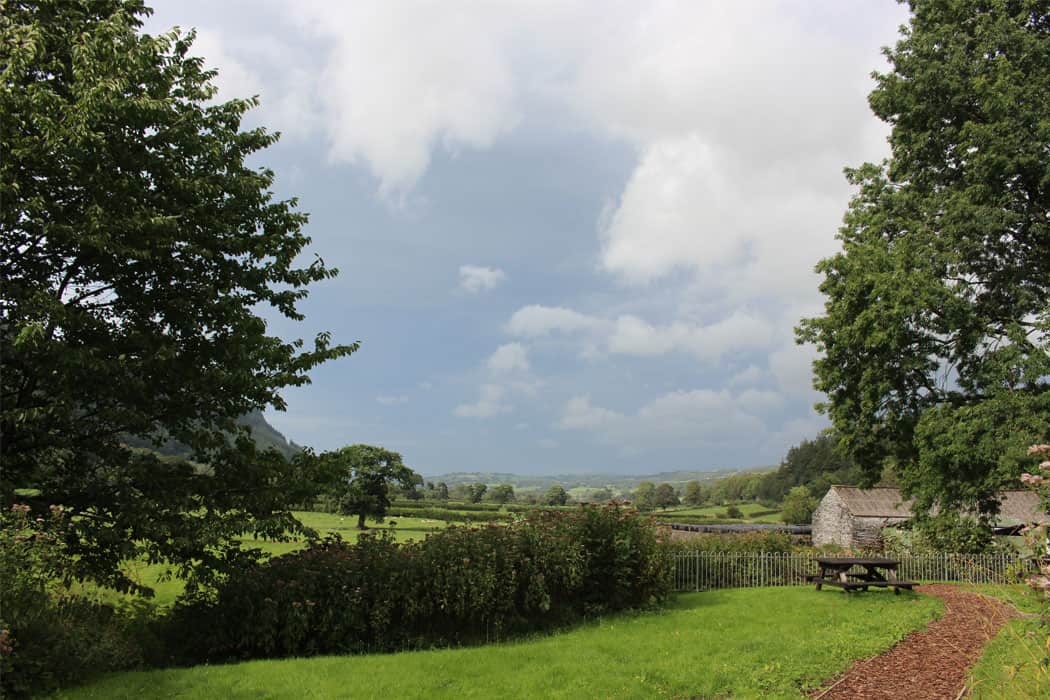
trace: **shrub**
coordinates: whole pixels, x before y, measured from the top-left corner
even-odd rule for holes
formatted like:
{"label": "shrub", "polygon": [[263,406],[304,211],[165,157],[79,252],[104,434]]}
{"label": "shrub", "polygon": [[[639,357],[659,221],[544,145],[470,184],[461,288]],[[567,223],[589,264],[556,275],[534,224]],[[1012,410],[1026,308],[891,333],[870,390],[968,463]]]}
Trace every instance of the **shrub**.
{"label": "shrub", "polygon": [[15,504],[0,520],[0,594],[4,597],[0,621],[0,695],[7,697],[29,696],[81,681],[96,673],[134,668],[144,665],[146,655],[155,650],[156,644],[147,630],[152,608],[143,602],[118,609],[72,593],[63,577],[71,568],[71,559],[64,545],[68,522],[61,508],[52,506],[48,515],[33,517],[29,506]]}
{"label": "shrub", "polygon": [[587,507],[572,513],[541,512],[506,525],[477,528],[453,527],[427,537],[424,541],[397,545],[387,533],[365,534],[353,545],[332,537],[312,543],[307,549],[236,570],[213,596],[182,601],[176,608],[168,635],[178,642],[181,660],[190,662],[327,653],[385,651],[495,639],[568,621],[583,615],[653,604],[663,600],[671,589],[671,562],[666,550],[659,546],[651,523],[616,507]]}
{"label": "shrub", "polygon": [[666,546],[677,552],[694,551],[731,553],[786,553],[794,550],[790,534],[773,531],[757,531],[744,533],[706,533],[685,539],[671,541]]}

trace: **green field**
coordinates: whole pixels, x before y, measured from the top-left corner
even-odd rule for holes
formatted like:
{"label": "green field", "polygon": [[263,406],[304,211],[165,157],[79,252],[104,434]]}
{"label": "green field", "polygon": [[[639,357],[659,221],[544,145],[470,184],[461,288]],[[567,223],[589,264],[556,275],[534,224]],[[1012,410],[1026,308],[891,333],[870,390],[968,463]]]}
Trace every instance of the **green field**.
{"label": "green field", "polygon": [[[165,579],[164,574],[167,567],[163,565],[151,565],[131,561],[125,567],[134,580],[155,589],[154,602],[160,605],[170,605],[184,588],[183,581],[176,579]],[[367,524],[372,531],[391,531],[399,543],[422,539],[428,534],[445,528],[450,524],[440,520],[404,517],[387,518],[383,524],[369,518]],[[295,516],[304,524],[316,530],[321,534],[337,534],[347,541],[355,541],[361,532],[356,527],[358,517],[314,512],[294,512]],[[259,548],[273,556],[287,553],[304,546],[305,540],[279,542],[250,538],[243,541],[245,547]],[[116,594],[106,594],[106,598],[117,598]]]}
{"label": "green field", "polygon": [[665,611],[610,617],[564,632],[508,644],[378,655],[280,660],[110,675],[91,684],[55,695],[67,699],[164,697],[233,699],[238,698],[616,698],[753,697],[798,698],[848,667],[855,660],[879,653],[941,613],[942,605],[938,599],[911,594],[895,596],[887,591],[871,591],[861,596],[844,596],[839,591],[817,592],[810,587],[720,590],[677,596]]}
{"label": "green field", "polygon": [[[725,518],[726,509],[730,506],[707,506],[703,507],[682,507],[665,510],[657,511],[657,515],[663,520],[673,521],[675,515],[702,517],[707,517],[713,520]],[[782,523],[780,513],[769,514],[756,516],[753,514],[769,511],[768,507],[755,503],[736,505],[744,515],[743,521],[761,523]]]}

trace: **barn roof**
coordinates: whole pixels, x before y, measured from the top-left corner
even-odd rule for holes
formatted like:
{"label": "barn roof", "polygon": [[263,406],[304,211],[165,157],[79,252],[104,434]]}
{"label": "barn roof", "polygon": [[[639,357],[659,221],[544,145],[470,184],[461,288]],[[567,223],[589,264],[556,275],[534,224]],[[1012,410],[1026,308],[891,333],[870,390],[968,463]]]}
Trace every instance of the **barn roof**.
{"label": "barn roof", "polygon": [[1001,503],[1000,511],[996,521],[1000,524],[1019,524],[1035,522],[1045,523],[1050,522],[1050,516],[1042,506],[1039,495],[1033,491],[1023,490],[1004,491],[1000,496]]}
{"label": "barn roof", "polygon": [[835,485],[831,487],[842,500],[852,515],[866,517],[878,517],[907,519],[912,517],[912,499],[902,502],[902,496],[899,489],[891,487],[876,487],[868,489],[862,489],[858,487]]}
{"label": "barn roof", "polygon": [[[912,517],[913,499],[904,500],[899,489],[891,487],[877,487],[866,489],[851,486],[835,485],[832,488],[854,516],[905,520]],[[1033,491],[1023,490],[1008,490],[1000,493],[1000,511],[994,522],[1000,525],[1011,525],[1034,522],[1050,523],[1050,516],[1041,505],[1039,495]]]}

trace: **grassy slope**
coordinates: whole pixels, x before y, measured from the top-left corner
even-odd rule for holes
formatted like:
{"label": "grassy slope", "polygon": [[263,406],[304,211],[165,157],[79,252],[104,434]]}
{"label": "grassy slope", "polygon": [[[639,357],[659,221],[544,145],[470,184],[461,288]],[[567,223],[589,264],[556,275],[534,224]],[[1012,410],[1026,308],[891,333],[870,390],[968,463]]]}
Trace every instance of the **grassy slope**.
{"label": "grassy slope", "polygon": [[939,614],[941,601],[912,594],[897,596],[883,590],[856,596],[799,587],[716,591],[678,596],[665,612],[613,617],[562,633],[515,643],[471,648],[350,657],[324,657],[112,675],[93,684],[55,696],[72,700],[95,698],[179,697],[198,698],[505,698],[801,697],[803,691],[844,670],[853,660],[877,654]]}
{"label": "grassy slope", "polygon": [[[968,686],[973,689],[972,697],[990,700],[1012,700],[1050,697],[1050,670],[1039,663],[1045,651],[1043,646],[1050,642],[1046,630],[1037,619],[1015,619],[1005,626],[986,648],[982,657],[971,671]],[[971,590],[1001,598],[1011,603],[1023,613],[1032,614],[1046,613],[1047,602],[1022,584],[1010,586],[969,586]]]}

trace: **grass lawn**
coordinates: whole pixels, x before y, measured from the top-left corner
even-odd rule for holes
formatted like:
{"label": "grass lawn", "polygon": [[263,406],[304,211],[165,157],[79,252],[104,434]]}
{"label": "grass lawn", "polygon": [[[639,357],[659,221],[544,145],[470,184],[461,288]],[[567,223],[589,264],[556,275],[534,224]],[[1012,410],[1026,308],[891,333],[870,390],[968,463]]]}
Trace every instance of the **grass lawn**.
{"label": "grass lawn", "polygon": [[[134,579],[154,589],[155,593],[154,602],[160,605],[170,605],[184,589],[184,582],[178,579],[162,580],[167,567],[163,565],[150,565],[139,562],[130,562],[125,566]],[[366,523],[374,531],[387,530],[393,532],[397,541],[402,542],[424,539],[427,534],[447,527],[449,523],[440,520],[405,517],[388,518],[383,524],[370,519]],[[306,525],[315,529],[321,534],[338,533],[345,541],[355,542],[360,532],[356,526],[358,517],[314,512],[297,512],[293,514]],[[274,556],[290,552],[303,546],[305,541],[279,542],[251,538],[243,541],[244,546],[258,548]],[[114,593],[105,597],[119,598],[119,594]]]}
{"label": "grass lawn", "polygon": [[[707,506],[705,507],[683,508],[676,508],[665,511],[656,511],[663,519],[672,520],[674,514],[685,516],[703,516],[713,518],[722,518],[729,506]],[[782,523],[780,513],[769,514],[756,517],[752,515],[757,512],[765,512],[770,509],[758,503],[748,503],[737,506],[744,515],[743,520],[759,523]]]}
{"label": "grass lawn", "polygon": [[[1011,700],[1027,698],[1050,698],[1050,670],[1039,663],[1050,641],[1047,630],[1038,619],[1016,619],[1007,624],[988,645],[983,656],[971,671],[967,686],[973,689],[972,697],[990,700]],[[1046,613],[1048,602],[1022,584],[1008,586],[970,586],[965,588],[1003,599],[1011,603],[1023,613],[1033,614]]]}
{"label": "grass lawn", "polygon": [[163,697],[236,699],[241,698],[634,698],[737,697],[798,698],[858,660],[879,653],[941,613],[941,601],[911,593],[895,596],[887,590],[848,596],[836,591],[815,592],[810,586],[716,591],[679,595],[664,611],[606,618],[566,632],[498,645],[392,654],[249,662],[231,665],[117,674],[53,697],[70,699]]}

